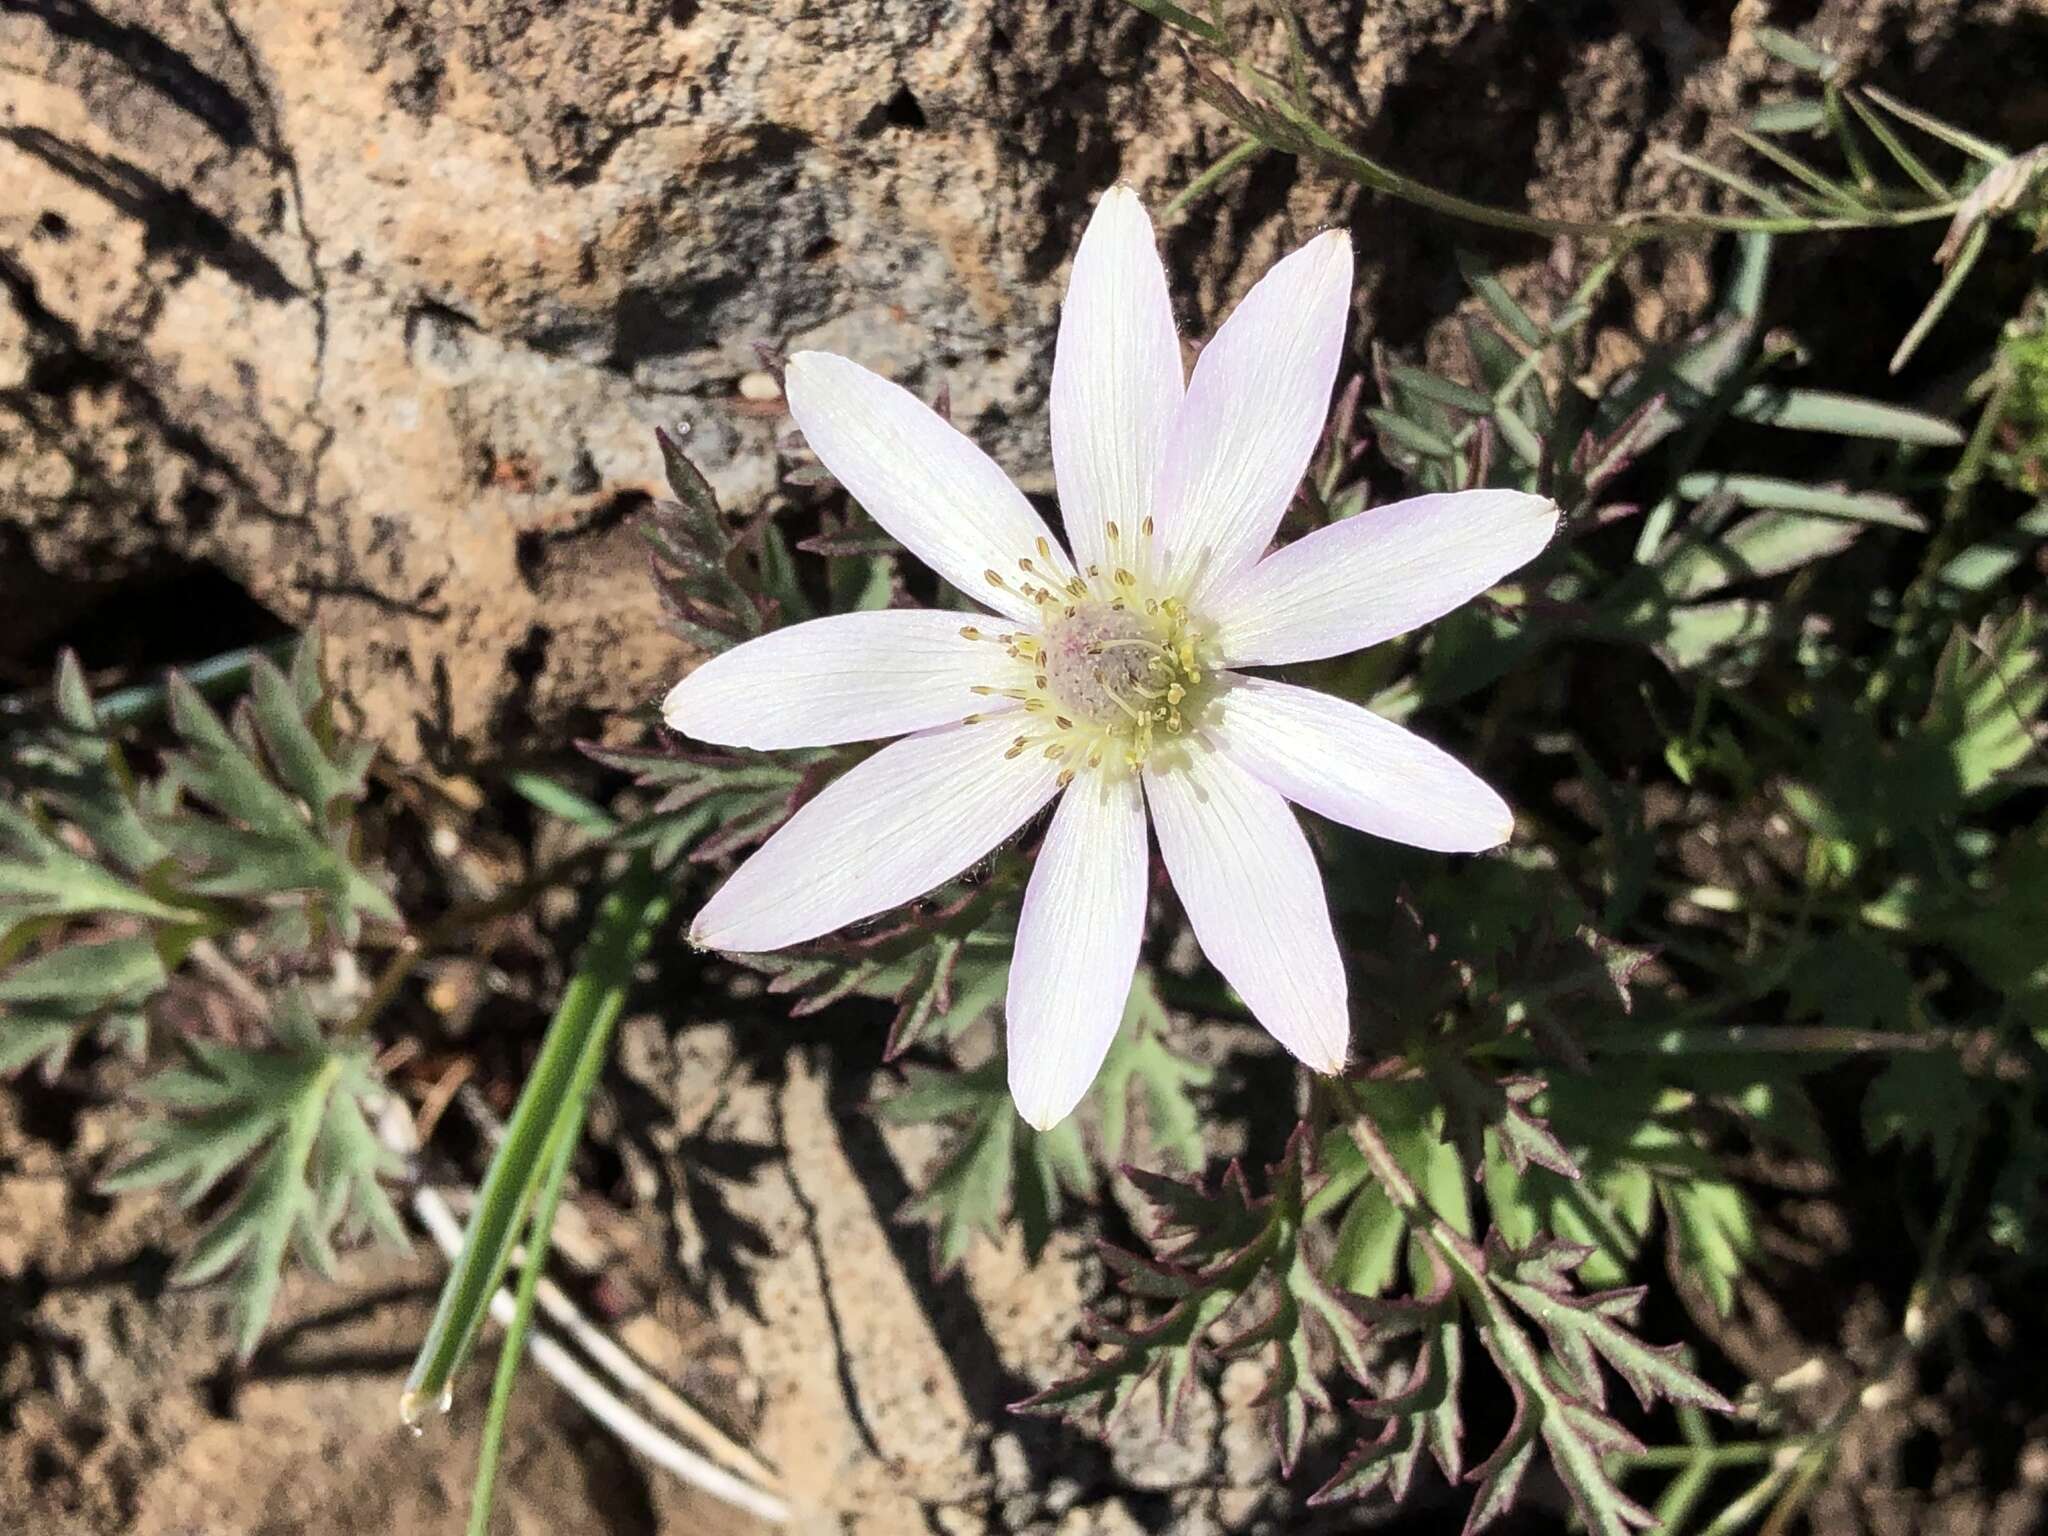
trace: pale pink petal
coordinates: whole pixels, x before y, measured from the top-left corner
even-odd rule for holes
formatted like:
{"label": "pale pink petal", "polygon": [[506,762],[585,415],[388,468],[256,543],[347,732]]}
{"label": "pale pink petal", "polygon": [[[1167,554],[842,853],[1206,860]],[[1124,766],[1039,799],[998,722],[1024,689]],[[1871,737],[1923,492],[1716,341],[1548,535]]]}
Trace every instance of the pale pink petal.
{"label": "pale pink petal", "polygon": [[[963,593],[1016,620],[1033,622],[1038,609],[1016,590],[1027,579],[1018,562],[1027,559],[1054,578],[1072,571],[1042,518],[992,459],[907,390],[844,358],[821,352],[800,352],[790,359],[784,381],[791,412],[811,449],[878,524]],[[984,574],[992,569],[1006,580],[1008,589],[993,585]]]}
{"label": "pale pink petal", "polygon": [[1120,1024],[1133,975],[1145,918],[1147,853],[1143,799],[1136,776],[1087,774],[1069,788],[1055,812],[1026,891],[1016,938],[1006,1006],[1009,1086],[1020,1115],[1042,1131],[1066,1117],[1092,1084]]}
{"label": "pale pink petal", "polygon": [[1470,600],[1539,554],[1555,533],[1559,509],[1545,498],[1509,490],[1478,490],[1422,496],[1366,511],[1298,539],[1212,592],[1206,609],[1224,665],[1276,665],[1348,653],[1407,632]]}
{"label": "pale pink petal", "polygon": [[963,637],[963,626],[990,637],[1016,631],[1008,621],[982,618],[970,627],[966,616],[934,610],[891,610],[834,615],[776,630],[707,660],[669,691],[662,712],[671,728],[701,741],[760,750],[814,747],[900,735],[958,721],[969,714],[1009,705],[972,693],[973,686],[1010,686],[1020,668],[993,639]]}
{"label": "pale pink petal", "polygon": [[1110,568],[1129,559],[1110,552],[1105,526],[1114,521],[1125,549],[1134,548],[1173,419],[1184,392],[1181,356],[1165,275],[1149,218],[1135,192],[1117,185],[1099,201],[1076,254],[1060,319],[1050,397],[1051,443],[1063,518],[1076,563]]}
{"label": "pale pink petal", "polygon": [[1286,1049],[1316,1071],[1338,1072],[1345,1062],[1349,1037],[1347,987],[1319,872],[1297,818],[1280,795],[1221,753],[1196,744],[1180,760],[1144,772],[1146,793],[1165,864],[1202,950],[1262,1024]]}
{"label": "pale pink petal", "polygon": [[1475,852],[1500,845],[1513,833],[1513,814],[1501,797],[1452,756],[1411,732],[1356,705],[1330,695],[1261,678],[1232,677],[1213,702],[1207,723],[1221,751],[1289,800],[1330,819],[1400,843],[1441,852]]}
{"label": "pale pink petal", "polygon": [[1335,231],[1320,235],[1273,267],[1248,294],[1201,352],[1168,440],[1152,506],[1169,576],[1190,599],[1257,560],[1270,541],[1309,464],[1329,410],[1349,308],[1352,259],[1347,236]]}
{"label": "pale pink petal", "polygon": [[738,868],[695,918],[690,937],[703,947],[744,952],[772,950],[807,941],[920,896],[973,864],[1027,822],[1053,796],[1059,765],[1034,750],[1006,759],[1015,726],[999,719],[931,731],[891,744],[850,770],[807,803]]}

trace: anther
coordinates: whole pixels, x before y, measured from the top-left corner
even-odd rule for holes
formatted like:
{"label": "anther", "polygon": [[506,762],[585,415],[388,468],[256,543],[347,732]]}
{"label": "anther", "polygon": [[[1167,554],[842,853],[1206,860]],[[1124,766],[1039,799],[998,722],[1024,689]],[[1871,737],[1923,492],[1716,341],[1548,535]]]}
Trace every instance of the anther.
{"label": "anther", "polygon": [[1155,531],[1155,521],[1151,515],[1146,515],[1141,524],[1141,532],[1146,537],[1151,537]]}
{"label": "anther", "polygon": [[959,632],[962,638],[972,641],[977,641],[983,638],[982,633],[975,627],[970,625],[961,627]]}
{"label": "anther", "polygon": [[1056,787],[1063,790],[1072,783],[1076,775],[1075,770],[1070,767],[1062,770],[1058,775],[1056,781]]}
{"label": "anther", "polygon": [[1052,556],[1051,546],[1045,537],[1041,536],[1035,540],[1036,550],[1040,557],[1049,561]]}

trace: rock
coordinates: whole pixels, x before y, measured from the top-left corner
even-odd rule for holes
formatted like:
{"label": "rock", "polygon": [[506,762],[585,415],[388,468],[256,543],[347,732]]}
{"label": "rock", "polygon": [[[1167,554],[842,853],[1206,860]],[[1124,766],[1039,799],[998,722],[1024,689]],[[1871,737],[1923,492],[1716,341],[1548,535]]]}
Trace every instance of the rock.
{"label": "rock", "polygon": [[1278,1449],[1274,1440],[1270,1411],[1258,1401],[1269,1385],[1270,1372],[1264,1361],[1238,1358],[1224,1368],[1217,1392],[1224,1411],[1219,1438],[1225,1480],[1234,1488],[1258,1488],[1270,1484],[1278,1473]]}
{"label": "rock", "polygon": [[1170,1415],[1162,1420],[1156,1381],[1145,1382],[1108,1427],[1107,1443],[1115,1471],[1132,1488],[1149,1491],[1171,1490],[1209,1480],[1217,1458],[1218,1402],[1209,1387],[1198,1379],[1189,1381]]}
{"label": "rock", "polygon": [[[990,0],[874,0],[857,7],[694,4],[694,0],[459,0],[309,7],[291,0],[51,0],[1,13],[0,229],[0,654],[29,655],[107,596],[211,567],[294,625],[319,625],[354,722],[403,760],[559,742],[651,701],[690,659],[660,633],[630,522],[659,480],[651,426],[682,419],[719,493],[748,510],[767,504],[777,480],[775,396],[752,343],[838,348],[928,393],[949,386],[956,417],[1031,489],[1049,489],[1043,395],[1064,267],[1095,196],[1119,176],[1162,203],[1235,140],[1192,99],[1189,69],[1152,20],[1116,0],[1024,9]],[[1437,186],[1566,215],[1698,194],[1647,148],[1735,113],[1769,62],[1733,32],[1731,57],[1669,4],[1622,5],[1604,28],[1556,28],[1544,0],[1405,0],[1368,9],[1304,4],[1304,21],[1368,147]],[[1178,306],[1191,335],[1205,334],[1264,264],[1317,226],[1344,221],[1358,234],[1361,305],[1352,345],[1448,346],[1450,228],[1273,157],[1225,181],[1165,236]],[[1883,49],[1861,24],[1874,9],[1904,17],[1916,68],[1937,69],[1951,40],[2009,18],[2024,0],[1827,0],[1812,25],[1851,56]],[[1659,295],[1661,332],[1680,330],[1705,302],[1697,258],[1631,268],[1633,296]],[[1544,253],[1510,240],[1498,259],[1525,275]]]}

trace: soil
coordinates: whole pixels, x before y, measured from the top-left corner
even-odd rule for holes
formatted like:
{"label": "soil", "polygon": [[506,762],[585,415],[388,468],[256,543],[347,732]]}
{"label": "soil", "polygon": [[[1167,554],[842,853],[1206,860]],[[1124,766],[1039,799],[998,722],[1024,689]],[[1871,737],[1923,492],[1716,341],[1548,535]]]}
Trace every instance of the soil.
{"label": "soil", "polygon": [[[105,1198],[92,1185],[107,1163],[107,1132],[133,1115],[111,1092],[132,1070],[114,1064],[69,1084],[79,1097],[63,1099],[41,1085],[0,1097],[0,1527],[37,1536],[345,1536],[462,1531],[488,1384],[488,1368],[465,1375],[449,1418],[418,1435],[399,1423],[397,1397],[446,1270],[429,1249],[405,1259],[372,1249],[349,1254],[335,1283],[292,1275],[265,1343],[246,1367],[235,1364],[218,1293],[167,1289],[174,1254],[194,1231],[152,1196]],[[496,1532],[519,1536],[576,1528],[631,1533],[683,1530],[749,1536],[764,1528],[639,1462],[539,1374],[530,1371],[510,1419]]]}

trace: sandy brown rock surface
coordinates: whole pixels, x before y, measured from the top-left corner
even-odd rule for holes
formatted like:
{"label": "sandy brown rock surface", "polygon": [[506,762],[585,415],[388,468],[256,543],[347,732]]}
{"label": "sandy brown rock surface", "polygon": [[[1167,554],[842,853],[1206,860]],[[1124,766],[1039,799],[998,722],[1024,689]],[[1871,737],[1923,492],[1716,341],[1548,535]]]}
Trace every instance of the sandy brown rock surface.
{"label": "sandy brown rock surface", "polygon": [[[8,0],[0,20],[0,649],[29,653],[110,596],[213,567],[289,623],[327,631],[345,696],[365,727],[403,758],[549,741],[646,702],[686,660],[658,633],[629,522],[658,473],[650,426],[690,420],[695,451],[734,504],[758,507],[777,484],[776,415],[735,406],[760,342],[840,348],[927,391],[949,387],[959,416],[1029,488],[1048,488],[1041,407],[1064,262],[1095,194],[1120,176],[1162,201],[1232,142],[1153,21],[1112,0],[1069,6],[870,0],[859,5],[377,0],[337,7],[286,0]],[[1676,195],[1654,145],[1698,136],[1765,68],[1745,32],[1772,7],[1403,0],[1366,7],[1306,7],[1307,26],[1371,149],[1439,184],[1513,205],[1580,215]],[[1349,222],[1361,246],[1360,335],[1416,347],[1456,296],[1447,247],[1477,237],[1270,160],[1230,180],[1167,237],[1187,324],[1198,335],[1283,245],[1331,219]],[[2013,1],[1830,0],[1813,26],[1850,52],[1932,72],[2013,13]],[[1704,300],[1701,271],[1681,260],[1644,268],[1635,319],[1669,331]],[[1512,264],[1541,256],[1512,241],[1496,253]]]}

